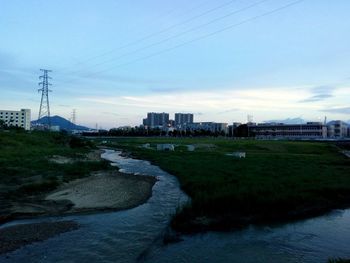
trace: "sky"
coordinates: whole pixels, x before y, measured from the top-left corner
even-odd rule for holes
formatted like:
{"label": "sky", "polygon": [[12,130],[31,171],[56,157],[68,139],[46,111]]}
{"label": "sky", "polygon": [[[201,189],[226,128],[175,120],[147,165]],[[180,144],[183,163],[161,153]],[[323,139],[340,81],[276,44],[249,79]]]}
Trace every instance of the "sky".
{"label": "sky", "polygon": [[37,119],[41,95],[37,91],[41,68],[52,70],[50,101],[51,115],[59,115],[68,119],[75,108],[77,124],[93,127],[109,128],[127,125],[140,125],[148,112],[169,112],[172,119],[174,112],[193,112],[195,121],[246,122],[249,114],[257,122],[290,118],[300,118],[309,121],[340,119],[350,121],[350,1],[346,0],[194,0],[190,1],[184,0],[102,0],[98,1],[70,0],[0,0],[0,108],[12,110],[27,108],[32,109],[32,119]]}

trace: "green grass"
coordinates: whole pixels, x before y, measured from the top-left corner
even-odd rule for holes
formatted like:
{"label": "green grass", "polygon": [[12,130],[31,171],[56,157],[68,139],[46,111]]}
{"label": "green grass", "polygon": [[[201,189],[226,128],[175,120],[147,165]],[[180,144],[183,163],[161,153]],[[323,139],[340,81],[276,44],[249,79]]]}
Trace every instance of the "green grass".
{"label": "green grass", "polygon": [[[176,229],[185,231],[194,228],[193,223],[196,218],[205,217],[214,219],[212,226],[217,228],[229,226],[245,221],[250,222],[292,217],[315,212],[319,212],[350,203],[350,160],[344,156],[338,153],[338,149],[330,143],[310,142],[231,140],[216,138],[120,138],[109,141],[109,145],[129,150],[138,158],[147,159],[158,165],[163,169],[178,177],[182,188],[192,199],[192,203],[175,216],[172,224]],[[183,146],[187,144],[199,144],[203,146],[190,153],[183,147],[177,147],[174,152],[161,152],[137,147],[144,143],[150,143],[152,147],[159,143],[172,143]],[[246,159],[238,159],[224,155],[234,151],[244,151],[248,154]],[[211,144],[216,147],[206,147],[202,144]]]}
{"label": "green grass", "polygon": [[328,263],[350,263],[350,259],[344,259],[338,258],[336,259],[330,259],[329,258]]}
{"label": "green grass", "polygon": [[107,167],[107,162],[85,162],[81,161],[68,164],[57,164],[49,161],[50,156],[57,155],[74,158],[80,158],[85,154],[91,150],[93,146],[90,141],[86,141],[59,133],[37,132],[12,131],[8,132],[0,131],[0,199],[9,201],[20,198],[24,199],[29,196],[45,193],[54,189],[63,182],[68,181],[88,175],[91,171],[103,169]]}

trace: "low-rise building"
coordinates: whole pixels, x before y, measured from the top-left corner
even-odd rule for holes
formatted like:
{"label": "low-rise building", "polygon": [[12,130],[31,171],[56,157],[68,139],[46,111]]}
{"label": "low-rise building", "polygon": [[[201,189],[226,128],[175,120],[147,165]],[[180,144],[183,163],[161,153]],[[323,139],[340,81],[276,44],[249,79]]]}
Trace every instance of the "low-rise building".
{"label": "low-rise building", "polygon": [[21,109],[20,111],[4,110],[0,110],[0,120],[4,121],[6,125],[11,126],[24,128],[26,130],[30,130],[31,124],[31,110],[29,109]]}
{"label": "low-rise building", "polygon": [[201,130],[208,131],[214,133],[218,132],[219,133],[224,132],[226,135],[228,128],[228,124],[226,123],[207,122],[206,122],[194,122],[196,123],[186,124],[183,126],[184,130],[196,131]]}
{"label": "low-rise building", "polygon": [[253,134],[256,138],[284,138],[307,139],[325,139],[327,136],[327,126],[320,122],[308,122],[305,124],[294,124],[272,123],[262,123],[255,125],[249,125],[249,133]]}
{"label": "low-rise building", "polygon": [[339,120],[335,120],[328,123],[327,124],[328,131],[327,131],[329,139],[330,138],[343,138],[348,137],[348,129],[349,127],[347,123],[343,121]]}

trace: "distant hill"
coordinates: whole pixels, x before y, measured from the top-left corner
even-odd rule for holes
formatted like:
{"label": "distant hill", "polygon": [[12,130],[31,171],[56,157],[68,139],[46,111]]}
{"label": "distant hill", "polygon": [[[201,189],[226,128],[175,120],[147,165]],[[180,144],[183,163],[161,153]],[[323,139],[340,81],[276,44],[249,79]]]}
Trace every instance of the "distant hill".
{"label": "distant hill", "polygon": [[263,121],[266,123],[276,123],[293,124],[300,124],[305,123],[305,120],[301,118],[286,118],[288,119],[277,120],[273,120]]}
{"label": "distant hill", "polygon": [[[59,126],[61,130],[69,130],[67,131],[74,130],[89,130],[91,129],[83,126],[76,125],[62,117],[55,115],[57,116],[54,116],[50,117],[51,125],[54,126]],[[32,125],[43,124],[47,124],[48,117],[43,117],[43,118],[31,122]]]}

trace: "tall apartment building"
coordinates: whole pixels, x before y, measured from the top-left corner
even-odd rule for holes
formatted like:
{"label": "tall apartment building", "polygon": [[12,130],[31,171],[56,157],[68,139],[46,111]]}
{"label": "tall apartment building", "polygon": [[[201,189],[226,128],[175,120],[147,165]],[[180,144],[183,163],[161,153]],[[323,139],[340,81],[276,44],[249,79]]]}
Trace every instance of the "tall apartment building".
{"label": "tall apartment building", "polygon": [[163,127],[168,125],[169,121],[169,113],[161,113],[149,112],[151,113],[147,113],[147,119],[142,122],[148,126],[148,127],[153,128],[161,126]]}
{"label": "tall apartment building", "polygon": [[2,120],[9,126],[21,127],[25,129],[26,130],[30,130],[31,124],[31,110],[29,109],[21,109],[20,111],[2,110],[0,110],[0,120]]}
{"label": "tall apartment building", "polygon": [[175,126],[177,126],[187,124],[192,124],[194,120],[193,115],[194,114],[188,113],[175,113]]}

